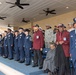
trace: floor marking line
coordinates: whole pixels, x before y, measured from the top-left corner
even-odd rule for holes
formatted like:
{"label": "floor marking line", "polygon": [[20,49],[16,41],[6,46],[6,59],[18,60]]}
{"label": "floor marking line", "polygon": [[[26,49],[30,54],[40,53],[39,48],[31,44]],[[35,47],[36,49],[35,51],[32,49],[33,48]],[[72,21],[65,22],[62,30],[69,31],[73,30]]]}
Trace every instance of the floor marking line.
{"label": "floor marking line", "polygon": [[2,63],[0,63],[0,71],[4,73],[6,75],[27,75],[25,74],[24,74],[8,66]]}

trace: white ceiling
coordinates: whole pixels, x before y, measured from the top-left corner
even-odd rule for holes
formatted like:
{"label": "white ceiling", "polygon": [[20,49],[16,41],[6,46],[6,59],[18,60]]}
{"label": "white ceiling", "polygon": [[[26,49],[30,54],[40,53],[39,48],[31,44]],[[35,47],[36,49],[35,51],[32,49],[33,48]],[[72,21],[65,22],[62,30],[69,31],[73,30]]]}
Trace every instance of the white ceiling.
{"label": "white ceiling", "polygon": [[[25,18],[27,20],[28,19],[32,21],[37,21],[42,19],[54,16],[65,13],[76,10],[76,0],[21,0],[21,3],[28,3],[31,5],[29,6],[24,6],[24,9],[23,10],[17,7],[12,8],[8,8],[12,5],[11,4],[7,4],[6,1],[10,2],[14,2],[17,0],[0,0],[1,3],[2,1],[2,4],[0,6],[0,16],[4,16],[8,17],[4,20],[0,20],[0,25],[5,25],[10,24],[15,26],[19,25],[23,25],[24,23],[21,22],[22,18]],[[46,17],[45,14],[38,14],[40,13],[44,13],[43,10],[43,9],[47,9],[45,8],[50,8],[50,10],[55,9],[57,14],[55,15],[49,15]],[[66,9],[67,5],[69,7],[70,8]]]}

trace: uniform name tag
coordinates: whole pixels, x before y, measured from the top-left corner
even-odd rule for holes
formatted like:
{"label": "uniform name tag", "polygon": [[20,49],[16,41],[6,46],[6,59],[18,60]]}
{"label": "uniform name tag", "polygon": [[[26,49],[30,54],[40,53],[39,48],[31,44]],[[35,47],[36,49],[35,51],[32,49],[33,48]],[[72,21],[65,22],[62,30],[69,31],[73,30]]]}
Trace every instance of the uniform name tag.
{"label": "uniform name tag", "polygon": [[39,39],[39,36],[36,36],[37,39]]}
{"label": "uniform name tag", "polygon": [[17,36],[16,39],[18,39]]}
{"label": "uniform name tag", "polygon": [[70,36],[73,37],[73,35]]}
{"label": "uniform name tag", "polygon": [[64,37],[63,40],[66,41],[66,37]]}
{"label": "uniform name tag", "polygon": [[32,41],[32,40],[31,36],[29,40]]}
{"label": "uniform name tag", "polygon": [[5,39],[7,38],[6,36]]}
{"label": "uniform name tag", "polygon": [[11,35],[7,36],[10,37],[10,36]]}
{"label": "uniform name tag", "polygon": [[20,36],[20,38],[21,38],[21,37]]}
{"label": "uniform name tag", "polygon": [[28,39],[28,37],[25,38]]}
{"label": "uniform name tag", "polygon": [[21,34],[20,36],[22,36]]}

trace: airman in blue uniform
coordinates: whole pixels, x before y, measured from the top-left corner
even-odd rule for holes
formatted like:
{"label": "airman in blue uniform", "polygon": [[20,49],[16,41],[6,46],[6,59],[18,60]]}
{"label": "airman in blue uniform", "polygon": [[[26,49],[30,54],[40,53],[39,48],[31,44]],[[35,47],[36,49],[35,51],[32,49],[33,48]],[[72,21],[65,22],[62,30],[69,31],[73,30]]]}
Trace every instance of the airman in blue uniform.
{"label": "airman in blue uniform", "polygon": [[18,39],[18,46],[20,57],[20,61],[18,62],[23,63],[25,61],[24,50],[24,40],[25,34],[23,32],[23,28],[19,28],[19,32]]}
{"label": "airman in blue uniform", "polygon": [[5,34],[4,39],[4,58],[7,58],[8,56],[8,46],[7,35],[7,31],[4,31],[4,36]]}
{"label": "airman in blue uniform", "polygon": [[16,29],[14,39],[14,46],[15,54],[15,58],[14,56],[15,61],[19,61],[20,57],[19,59],[19,55],[18,44],[18,33],[19,33]]}
{"label": "airman in blue uniform", "polygon": [[74,70],[74,75],[76,75],[76,24],[75,22],[73,25],[75,29],[75,30],[71,31],[70,34],[70,55],[72,59]]}
{"label": "airman in blue uniform", "polygon": [[27,29],[25,29],[25,35],[24,42],[24,46],[25,56],[26,62],[26,66],[30,65],[31,61],[31,51],[30,51],[32,47],[32,40],[30,35],[29,34],[29,30]]}
{"label": "airman in blue uniform", "polygon": [[2,49],[3,45],[3,41],[1,33],[0,35],[0,56],[3,56],[3,47]]}
{"label": "airman in blue uniform", "polygon": [[12,51],[13,43],[13,34],[11,33],[11,29],[8,29],[7,41],[8,45],[8,57],[10,60],[13,59],[13,49]]}

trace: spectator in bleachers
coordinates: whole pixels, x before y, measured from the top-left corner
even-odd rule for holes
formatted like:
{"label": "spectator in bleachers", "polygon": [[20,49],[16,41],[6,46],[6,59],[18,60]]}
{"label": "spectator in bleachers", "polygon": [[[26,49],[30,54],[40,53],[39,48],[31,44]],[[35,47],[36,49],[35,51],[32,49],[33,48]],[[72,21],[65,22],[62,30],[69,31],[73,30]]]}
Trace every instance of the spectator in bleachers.
{"label": "spectator in bleachers", "polygon": [[55,71],[56,67],[55,66],[55,56],[56,48],[56,44],[54,43],[50,43],[50,49],[47,54],[46,57],[45,61],[44,59],[43,68],[44,72],[47,72],[48,70],[49,74],[49,75],[53,75]]}
{"label": "spectator in bleachers", "polygon": [[53,30],[49,27],[52,27],[50,25],[46,25],[45,36],[45,48],[49,48],[50,46],[50,42],[54,41],[53,36]]}
{"label": "spectator in bleachers", "polygon": [[33,43],[34,55],[34,63],[33,67],[37,67],[38,65],[38,61],[39,63],[39,69],[42,69],[43,63],[42,54],[42,50],[44,43],[44,39],[42,31],[39,30],[39,25],[37,23],[34,27],[34,32],[33,39]]}

